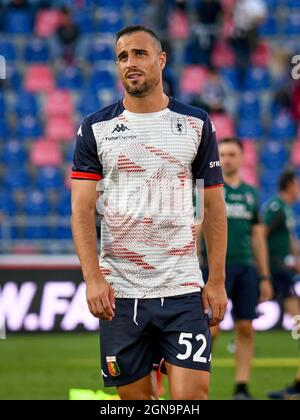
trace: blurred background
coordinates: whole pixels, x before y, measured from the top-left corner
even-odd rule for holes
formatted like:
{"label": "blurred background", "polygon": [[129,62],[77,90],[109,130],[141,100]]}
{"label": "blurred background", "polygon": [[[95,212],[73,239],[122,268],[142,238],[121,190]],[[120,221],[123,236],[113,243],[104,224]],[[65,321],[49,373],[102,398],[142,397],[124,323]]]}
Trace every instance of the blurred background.
{"label": "blurred background", "polygon": [[[276,193],[278,178],[283,169],[292,165],[300,172],[300,79],[300,71],[293,71],[292,57],[300,53],[300,0],[294,0],[84,0],[1,0],[0,5],[0,54],[6,60],[6,78],[0,81],[0,301],[6,315],[8,332],[96,331],[98,322],[91,318],[86,310],[81,276],[71,237],[70,222],[70,172],[76,132],[84,116],[122,97],[122,89],[117,76],[114,51],[115,33],[128,24],[144,24],[156,31],[161,38],[168,56],[168,65],[164,74],[165,92],[181,100],[206,109],[211,115],[219,139],[235,135],[242,139],[245,148],[244,179],[259,188],[261,205]],[[97,388],[99,379],[98,343],[96,334],[67,336],[47,336],[15,335],[0,344],[0,368],[6,385],[0,388],[0,398],[68,398],[69,387]],[[296,347],[287,333],[276,330],[271,335],[260,337],[255,379],[259,396],[264,397],[267,386],[282,386],[282,379],[293,377],[297,364]],[[230,394],[233,364],[227,348],[231,341],[230,334],[223,337],[217,354],[216,375],[213,381],[213,397],[224,398]],[[279,304],[272,302],[261,308],[262,316],[255,329],[267,330],[278,326],[289,329],[292,321],[283,316]],[[300,202],[295,207],[298,237],[300,233]],[[228,318],[222,328],[232,329],[232,320]]]}

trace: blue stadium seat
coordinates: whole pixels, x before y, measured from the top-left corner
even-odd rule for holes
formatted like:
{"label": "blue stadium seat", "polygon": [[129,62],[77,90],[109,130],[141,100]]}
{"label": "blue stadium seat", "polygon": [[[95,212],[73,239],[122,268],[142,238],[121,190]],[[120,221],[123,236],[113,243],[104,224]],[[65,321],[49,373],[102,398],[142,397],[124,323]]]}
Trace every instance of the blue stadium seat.
{"label": "blue stadium seat", "polygon": [[284,145],[279,142],[272,142],[272,141],[264,144],[261,155],[261,162],[263,167],[273,169],[279,169],[283,167],[289,158],[289,154],[287,149]]}
{"label": "blue stadium seat", "polygon": [[293,9],[300,9],[300,0],[286,0],[286,4],[288,8]]}
{"label": "blue stadium seat", "polygon": [[253,91],[253,90],[257,91],[264,90],[270,88],[271,81],[269,72],[267,68],[257,67],[253,67],[248,70],[246,77],[245,88],[245,90]]}
{"label": "blue stadium seat", "polygon": [[69,191],[63,190],[65,191],[60,192],[57,198],[56,211],[58,215],[63,216],[67,216],[71,215],[71,195]]}
{"label": "blue stadium seat", "polygon": [[48,46],[46,42],[43,40],[38,38],[34,38],[28,42],[25,48],[24,55],[24,60],[28,63],[30,64],[35,63],[45,63],[50,59]]}
{"label": "blue stadium seat", "polygon": [[89,89],[85,90],[84,90],[80,96],[79,101],[77,106],[78,112],[82,115],[80,116],[85,116],[91,113],[92,113],[101,108],[101,103],[96,91],[95,90]]}
{"label": "blue stadium seat", "polygon": [[19,72],[16,67],[8,62],[7,64],[6,62],[6,74],[5,87],[9,88],[15,91],[19,91],[21,88],[22,82],[22,78]]}
{"label": "blue stadium seat", "polygon": [[110,71],[106,70],[95,69],[92,73],[91,76],[89,83],[90,90],[94,89],[95,91],[103,89],[114,89],[116,84],[115,78],[114,77]]}
{"label": "blue stadium seat", "polygon": [[225,83],[227,87],[234,90],[238,90],[239,88],[239,83],[237,71],[235,68],[224,68],[220,70],[220,74]]}
{"label": "blue stadium seat", "polygon": [[99,23],[99,28],[97,29],[104,33],[114,34],[120,30],[125,26],[123,19],[120,18],[120,14],[118,10],[114,10],[112,11],[107,11],[103,16]]}
{"label": "blue stadium seat", "polygon": [[260,185],[263,192],[269,194],[275,194],[277,191],[278,187],[278,183],[279,177],[283,168],[278,169],[280,170],[270,170],[266,169],[262,172],[260,180]]}
{"label": "blue stadium seat", "polygon": [[78,25],[82,34],[90,34],[94,33],[96,29],[95,27],[95,23],[93,17],[93,11],[91,12],[87,9],[81,10],[83,9],[80,9],[76,11],[74,18],[75,21]]}
{"label": "blue stadium seat", "polygon": [[55,167],[44,167],[39,169],[37,176],[37,185],[41,190],[56,189],[63,185],[63,179],[61,173],[59,169]]}
{"label": "blue stadium seat", "polygon": [[24,230],[23,239],[30,240],[44,240],[51,239],[51,230],[49,226],[43,224],[39,224],[35,223],[34,225],[26,226]]}
{"label": "blue stadium seat", "polygon": [[[75,146],[75,141],[73,142],[71,142],[67,150],[66,155],[66,160],[68,163],[72,163],[73,161],[73,157]],[[99,108],[95,108],[96,110]]]}
{"label": "blue stadium seat", "polygon": [[59,74],[57,78],[57,87],[60,89],[69,89],[74,90],[81,89],[83,85],[83,77],[81,73],[80,69],[74,66],[66,66]]}
{"label": "blue stadium seat", "polygon": [[29,138],[33,139],[36,138],[41,137],[43,133],[42,127],[38,119],[31,115],[26,115],[28,116],[20,117],[18,124],[17,135],[21,139],[23,140]]}
{"label": "blue stadium seat", "polygon": [[272,121],[269,136],[271,139],[278,140],[285,140],[292,139],[296,136],[297,130],[296,124],[289,114],[284,113],[279,116],[278,116]]}
{"label": "blue stadium seat", "polygon": [[4,143],[4,145],[2,153],[2,161],[8,165],[12,164],[16,164],[17,165],[22,164],[26,161],[27,157],[27,154],[23,144],[16,140],[11,140],[9,141]]}
{"label": "blue stadium seat", "polygon": [[38,113],[39,106],[38,105],[37,97],[34,95],[30,93],[25,91],[21,91],[18,95],[15,110],[19,117],[21,117],[25,115],[37,115]]}
{"label": "blue stadium seat", "polygon": [[260,35],[263,36],[274,36],[278,34],[279,32],[278,23],[276,17],[274,16],[269,15],[268,17],[260,27],[259,30]]}
{"label": "blue stadium seat", "polygon": [[4,31],[10,34],[22,34],[24,35],[33,33],[33,15],[30,11],[22,10],[16,10],[14,11],[9,11],[5,14],[4,19]]}
{"label": "blue stadium seat", "polygon": [[284,26],[284,32],[285,34],[290,36],[295,35],[300,35],[300,12],[294,11],[295,12],[289,14],[286,19]]}
{"label": "blue stadium seat", "polygon": [[12,166],[8,166],[5,171],[3,180],[5,185],[8,189],[12,191],[18,189],[24,189],[28,187],[31,183],[30,177],[29,177],[28,173],[25,168],[21,167],[17,167],[14,165]]}
{"label": "blue stadium seat", "polygon": [[15,46],[12,41],[6,40],[0,40],[0,55],[4,56],[7,62],[8,61],[15,61],[17,57],[17,52]]}
{"label": "blue stadium seat", "polygon": [[3,115],[1,116],[0,114],[0,139],[5,139],[9,136],[10,132],[10,128],[8,122]]}
{"label": "blue stadium seat", "polygon": [[27,194],[26,193],[26,198],[24,206],[25,215],[30,216],[45,216],[49,215],[50,211],[50,207],[46,194],[41,191],[37,190],[29,190]]}
{"label": "blue stadium seat", "polygon": [[248,120],[250,119],[240,119],[238,122],[237,129],[237,133],[240,138],[256,138],[254,139],[261,138],[263,135],[263,128],[261,123],[260,120],[254,119]]}
{"label": "blue stadium seat", "polygon": [[0,191],[0,214],[2,213],[6,215],[9,215],[14,216],[17,212],[17,206],[12,194],[8,191],[7,190],[4,190]]}
{"label": "blue stadium seat", "polygon": [[91,43],[89,51],[87,53],[86,59],[92,63],[94,63],[98,61],[110,61],[115,60],[115,54],[111,47],[100,38],[97,38]]}
{"label": "blue stadium seat", "polygon": [[246,120],[250,119],[259,119],[261,114],[261,106],[260,101],[258,97],[258,95],[253,92],[245,92],[242,96],[239,103],[238,107],[239,109],[239,117]]}
{"label": "blue stadium seat", "polygon": [[65,223],[59,222],[58,225],[53,228],[52,232],[52,236],[54,239],[67,240],[71,240],[72,238],[72,233],[71,229],[70,224],[66,225]]}
{"label": "blue stadium seat", "polygon": [[1,91],[0,93],[0,118],[5,114],[7,110],[7,106],[4,94],[3,95]]}

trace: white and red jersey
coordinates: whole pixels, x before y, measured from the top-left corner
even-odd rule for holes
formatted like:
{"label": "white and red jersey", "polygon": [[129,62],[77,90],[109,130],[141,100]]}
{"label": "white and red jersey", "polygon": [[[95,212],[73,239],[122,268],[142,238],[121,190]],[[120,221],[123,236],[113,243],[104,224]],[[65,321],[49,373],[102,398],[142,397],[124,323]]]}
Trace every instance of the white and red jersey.
{"label": "white and red jersey", "polygon": [[203,285],[203,281],[196,254],[195,239],[193,195],[196,180],[203,179],[205,189],[223,185],[223,182],[215,131],[208,116],[204,111],[181,103],[171,97],[168,108],[160,112],[136,114],[125,110],[122,100],[87,117],[79,129],[74,158],[72,178],[76,179],[101,181],[101,242],[100,265],[103,275],[113,287],[118,298],[157,298],[174,296],[199,291]]}

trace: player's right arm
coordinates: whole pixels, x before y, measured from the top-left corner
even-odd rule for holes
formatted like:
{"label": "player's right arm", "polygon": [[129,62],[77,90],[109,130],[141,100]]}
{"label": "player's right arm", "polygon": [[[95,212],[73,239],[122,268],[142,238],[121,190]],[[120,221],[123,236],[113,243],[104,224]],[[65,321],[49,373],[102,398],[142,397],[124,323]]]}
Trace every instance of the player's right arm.
{"label": "player's right arm", "polygon": [[72,181],[71,185],[72,195],[72,216],[71,221],[73,237],[77,253],[80,260],[84,278],[87,287],[86,292],[88,306],[90,311],[94,316],[104,320],[112,320],[115,313],[115,302],[114,291],[104,278],[100,270],[97,252],[97,244],[95,222],[95,215],[96,203],[98,196],[96,189],[97,182],[102,178],[102,166],[99,161],[96,142],[91,126],[87,120],[84,121],[78,132],[72,171]]}

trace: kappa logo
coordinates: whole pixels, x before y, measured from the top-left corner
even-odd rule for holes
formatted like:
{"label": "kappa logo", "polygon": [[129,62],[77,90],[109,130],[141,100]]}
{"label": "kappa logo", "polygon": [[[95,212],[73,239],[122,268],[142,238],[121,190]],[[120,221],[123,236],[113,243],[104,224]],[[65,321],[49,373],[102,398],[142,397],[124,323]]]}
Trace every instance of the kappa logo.
{"label": "kappa logo", "polygon": [[119,132],[117,133],[124,132],[127,130],[130,131],[128,127],[127,128],[124,124],[118,125],[120,124],[117,124],[112,133]]}
{"label": "kappa logo", "polygon": [[116,360],[116,357],[114,356],[107,356],[106,359],[108,367],[109,374],[114,377],[116,377],[120,375],[121,373],[120,369]]}
{"label": "kappa logo", "polygon": [[82,137],[83,136],[82,129],[82,124],[79,128],[78,133],[77,131],[77,135]]}

